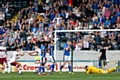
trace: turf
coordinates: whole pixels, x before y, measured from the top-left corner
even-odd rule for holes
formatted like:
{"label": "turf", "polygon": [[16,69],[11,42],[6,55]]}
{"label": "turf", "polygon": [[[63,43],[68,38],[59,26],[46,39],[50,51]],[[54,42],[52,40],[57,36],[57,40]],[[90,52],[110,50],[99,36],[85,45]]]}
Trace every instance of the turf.
{"label": "turf", "polygon": [[0,73],[0,80],[120,80],[120,73],[116,73],[106,74],[88,74],[77,72],[74,74],[69,74],[66,72],[65,72],[61,74],[60,74],[57,72],[53,73],[52,75],[48,75],[48,72],[46,76],[38,76],[38,75],[31,72],[27,73],[29,72],[23,72],[23,75],[19,75],[16,73],[8,73],[10,74],[6,73],[4,74]]}

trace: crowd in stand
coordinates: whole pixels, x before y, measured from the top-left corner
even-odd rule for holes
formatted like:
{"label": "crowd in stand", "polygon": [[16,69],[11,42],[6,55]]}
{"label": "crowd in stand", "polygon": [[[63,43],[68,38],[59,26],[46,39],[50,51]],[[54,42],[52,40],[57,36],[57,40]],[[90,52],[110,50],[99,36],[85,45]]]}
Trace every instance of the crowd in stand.
{"label": "crowd in stand", "polygon": [[[44,41],[48,43],[52,40],[54,40],[54,30],[84,30],[101,29],[99,30],[108,29],[119,29],[120,27],[120,0],[36,0],[32,1],[29,1],[29,6],[20,10],[17,15],[17,20],[14,21],[6,20],[5,24],[0,28],[0,46],[2,41],[4,41],[9,50],[11,50],[16,46],[18,46],[25,50],[32,50],[34,49],[33,44],[34,46],[37,42],[40,48],[42,42]],[[117,31],[109,31],[111,32],[105,31],[101,31],[103,32],[91,32],[93,33],[88,32],[84,32],[66,33],[62,32],[57,34],[58,41],[61,41],[61,39],[66,39],[65,41],[68,39],[72,40],[75,48],[75,50],[97,50],[101,44],[104,44],[109,46],[111,51],[112,50],[116,50],[120,49],[120,33]],[[4,20],[4,12],[0,10],[0,20]]]}

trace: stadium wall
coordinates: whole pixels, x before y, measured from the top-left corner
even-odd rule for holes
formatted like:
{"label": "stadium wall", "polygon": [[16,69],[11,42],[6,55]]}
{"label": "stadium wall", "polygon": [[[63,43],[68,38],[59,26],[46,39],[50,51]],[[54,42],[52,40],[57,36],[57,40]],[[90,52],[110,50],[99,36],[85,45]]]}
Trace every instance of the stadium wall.
{"label": "stadium wall", "polygon": [[[73,54],[73,59],[76,60],[98,60],[98,58],[99,52],[97,51],[74,51]],[[107,51],[107,59],[112,60],[120,60],[120,51],[116,50],[117,51]],[[56,59],[56,60],[60,61],[63,60],[63,51],[61,51],[57,50]],[[19,61],[20,60],[34,60],[34,57],[32,56],[28,56],[30,55],[26,53],[24,56],[20,57]],[[7,52],[8,56],[8,60],[9,60],[11,55],[13,52],[14,51],[9,51]],[[30,51],[29,50],[29,52],[30,52]],[[47,55],[48,57],[48,54]],[[48,58],[48,60],[49,60],[49,59]]]}
{"label": "stadium wall", "polygon": [[[85,72],[84,67],[86,65],[93,66],[93,65],[97,67],[98,67],[98,58],[99,52],[95,51],[74,51],[74,55],[73,59],[74,57],[73,67],[73,71],[78,72]],[[22,70],[26,72],[31,72],[35,71],[36,65],[35,67],[34,61],[35,63],[35,60],[33,56],[29,56],[27,52],[24,56],[19,58],[18,63],[19,61],[22,65]],[[120,58],[120,56],[119,51],[107,51],[107,57],[110,61],[114,60],[118,62]],[[55,71],[59,71],[60,66],[62,63],[63,55],[63,51],[57,51],[56,57],[57,61],[56,59],[57,63],[55,69]],[[9,68],[10,71],[15,72],[17,71],[16,67],[11,66],[11,68]],[[8,56],[8,62],[10,58],[10,57],[13,52],[14,51],[9,51],[7,52]],[[112,62],[108,64],[110,68],[116,65],[116,62]],[[63,71],[68,71],[67,64],[63,69]],[[50,62],[48,57],[48,62],[47,62],[46,66],[50,66],[51,62]],[[48,56],[48,54],[46,55]]]}

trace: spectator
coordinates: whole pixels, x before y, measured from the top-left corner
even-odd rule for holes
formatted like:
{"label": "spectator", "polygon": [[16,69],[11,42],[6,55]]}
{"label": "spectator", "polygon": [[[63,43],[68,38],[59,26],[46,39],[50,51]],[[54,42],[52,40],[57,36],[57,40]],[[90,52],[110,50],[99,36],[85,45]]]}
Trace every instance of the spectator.
{"label": "spectator", "polygon": [[2,37],[4,36],[0,35],[0,47],[2,43],[4,38]]}
{"label": "spectator", "polygon": [[74,49],[76,47],[77,43],[74,39],[73,41],[73,43]]}
{"label": "spectator", "polygon": [[33,33],[35,37],[38,30],[38,27],[36,23],[34,23],[32,28],[31,29],[32,35]]}
{"label": "spectator", "polygon": [[14,39],[13,34],[10,34],[8,41],[8,45],[10,50],[13,50],[15,43],[15,37]]}
{"label": "spectator", "polygon": [[95,32],[95,36],[94,40],[96,41],[97,45],[100,45],[101,43],[101,38],[99,34],[99,32]]}
{"label": "spectator", "polygon": [[116,15],[117,17],[120,16],[120,13],[119,8],[116,12]]}
{"label": "spectator", "polygon": [[110,23],[111,23],[108,16],[107,18],[106,16],[106,21],[104,23],[105,29],[109,29],[110,27]]}
{"label": "spectator", "polygon": [[118,33],[118,37],[117,35],[116,39],[118,45],[119,50],[120,48],[120,33]]}
{"label": "spectator", "polygon": [[107,7],[105,10],[104,16],[105,14],[106,19],[108,17],[109,18],[111,14],[111,13]]}
{"label": "spectator", "polygon": [[20,35],[20,39],[25,40],[26,40],[26,33],[22,28],[20,31],[19,37]]}
{"label": "spectator", "polygon": [[6,24],[6,28],[9,29],[11,29],[12,25],[11,26],[10,20],[7,20]]}
{"label": "spectator", "polygon": [[5,15],[0,9],[0,25],[1,27],[4,22],[5,20]]}
{"label": "spectator", "polygon": [[5,13],[6,12],[6,8],[4,4],[2,4],[2,12]]}
{"label": "spectator", "polygon": [[84,38],[83,45],[83,50],[89,50],[89,43],[87,37],[85,40]]}
{"label": "spectator", "polygon": [[114,48],[113,49],[113,44],[112,44],[110,39],[109,38],[107,44],[109,48],[109,50],[113,50]]}
{"label": "spectator", "polygon": [[83,48],[83,42],[84,41],[80,40],[79,41],[76,45],[75,51],[76,50],[82,50]]}
{"label": "spectator", "polygon": [[33,50],[34,47],[33,46],[35,45],[32,40],[30,36],[27,41],[25,43],[25,50]]}
{"label": "spectator", "polygon": [[[113,0],[113,2],[110,0],[106,1],[100,0],[59,0],[44,0],[39,4],[40,1],[37,0],[33,1],[29,0],[31,1],[27,1],[29,5],[25,8],[23,8],[17,12],[19,13],[17,15],[14,20],[6,19],[5,13],[7,15],[16,13],[13,11],[15,11],[14,4],[12,7],[12,1],[10,4],[9,0],[7,3],[2,4],[3,9],[5,9],[5,11],[4,12],[0,11],[1,23],[3,23],[5,19],[6,22],[5,25],[0,28],[0,34],[5,34],[3,35],[2,35],[6,43],[7,43],[7,39],[10,33],[11,34],[12,32],[14,40],[19,39],[21,40],[18,40],[23,42],[21,43],[26,45],[25,46],[23,45],[26,50],[30,50],[34,49],[33,45],[37,43],[41,44],[39,46],[40,48],[42,41],[46,41],[48,43],[52,40],[54,39],[54,31],[57,30],[79,30],[102,29],[100,30],[109,29],[120,29],[120,19],[119,12],[120,14],[119,7],[120,7],[117,0]],[[103,31],[101,32],[93,32],[92,34],[88,32],[84,32],[66,33],[63,32],[57,33],[57,38],[63,38],[59,40],[65,42],[69,37],[73,42],[74,40],[74,45],[78,51],[79,50],[84,49],[84,47],[88,49],[88,48],[91,49],[96,50],[98,49],[100,44],[101,44],[102,39],[106,42],[111,45],[113,49],[117,49],[117,46],[120,44],[117,44],[119,35],[118,32]],[[81,42],[82,46],[79,47],[77,41],[85,39],[83,38],[90,35],[88,34],[91,34],[91,38],[86,41],[88,42],[83,41]],[[84,46],[84,42],[86,44],[89,44],[89,46],[87,45],[87,47]],[[29,38],[30,37],[31,37],[33,38]],[[28,37],[29,39],[27,40]],[[24,42],[25,40],[25,44]]]}
{"label": "spectator", "polygon": [[18,39],[16,39],[14,45],[14,47],[19,47],[20,49],[20,43]]}
{"label": "spectator", "polygon": [[98,50],[96,41],[94,39],[93,42],[93,50],[97,50],[96,51]]}
{"label": "spectator", "polygon": [[21,39],[20,44],[20,48],[21,50],[25,50],[25,40]]}

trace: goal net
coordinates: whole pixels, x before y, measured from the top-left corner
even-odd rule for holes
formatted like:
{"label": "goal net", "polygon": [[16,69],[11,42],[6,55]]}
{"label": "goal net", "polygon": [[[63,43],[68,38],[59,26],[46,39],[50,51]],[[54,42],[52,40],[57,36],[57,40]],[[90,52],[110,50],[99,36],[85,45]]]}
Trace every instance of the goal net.
{"label": "goal net", "polygon": [[[73,71],[85,71],[84,68],[85,65],[94,66],[99,68],[100,67],[99,64],[98,55],[99,57],[100,46],[104,44],[104,45],[109,47],[106,52],[106,56],[107,60],[106,59],[107,66],[106,68],[108,69],[113,67],[118,66],[119,59],[120,55],[119,56],[120,44],[120,29],[107,29],[105,30],[56,30],[54,34],[55,34],[55,41],[56,45],[55,46],[55,55],[56,61],[60,61],[62,64],[63,56],[64,49],[63,45],[66,43],[68,39],[72,41],[74,49],[73,52],[73,56],[71,56],[73,59],[73,64],[72,62],[73,67]],[[67,66],[64,69],[66,72]],[[103,62],[102,64],[102,69],[103,67]]]}

